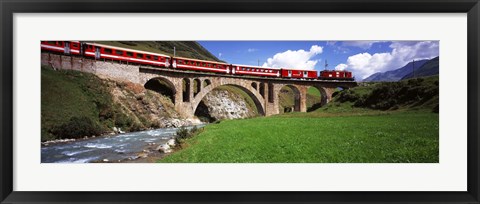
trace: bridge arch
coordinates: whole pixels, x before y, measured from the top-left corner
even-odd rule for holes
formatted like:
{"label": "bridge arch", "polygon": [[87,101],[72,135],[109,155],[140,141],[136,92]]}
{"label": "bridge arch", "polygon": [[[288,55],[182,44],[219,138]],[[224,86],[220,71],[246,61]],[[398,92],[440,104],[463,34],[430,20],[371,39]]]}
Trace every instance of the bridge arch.
{"label": "bridge arch", "polygon": [[[293,94],[293,107],[283,107],[283,111],[279,111],[282,112],[291,112],[295,111],[296,112],[300,112],[301,110],[301,105],[302,95],[300,91],[300,88],[294,85],[290,84],[286,84],[280,87],[280,92],[277,94],[281,94],[285,87],[286,87],[292,90]],[[279,99],[281,98],[279,97],[278,97]],[[279,105],[280,107],[280,104]]]}
{"label": "bridge arch", "polygon": [[166,78],[162,77],[154,77],[145,82],[144,87],[146,89],[151,90],[166,96],[170,98],[173,104],[175,104],[175,99],[176,91],[177,93],[176,87],[173,82]]}
{"label": "bridge arch", "polygon": [[[327,87],[318,85],[314,85],[320,92],[322,97],[321,98],[321,106],[325,105],[332,100],[334,92],[336,92],[337,88],[337,87]],[[349,89],[349,87],[341,87],[344,89]],[[337,86],[339,87],[341,86]]]}
{"label": "bridge arch", "polygon": [[205,79],[203,82],[202,86],[203,88],[211,84],[211,81],[209,79]]}
{"label": "bridge arch", "polygon": [[325,105],[326,105],[327,101],[327,94],[326,89],[318,86],[309,86],[307,89],[307,93],[311,87],[319,91],[320,95],[320,102],[318,103],[312,104],[312,106],[311,107],[307,107],[307,112],[309,112],[317,109]]}
{"label": "bridge arch", "polygon": [[238,81],[228,81],[230,82],[225,82],[212,84],[205,87],[195,96],[191,104],[192,110],[194,113],[199,104],[204,97],[210,92],[216,88],[220,87],[221,86],[234,86],[240,89],[246,93],[250,96],[254,102],[258,112],[261,115],[265,115],[265,108],[264,104],[265,104],[264,100],[260,94],[254,89],[249,85],[251,84],[245,85]]}
{"label": "bridge arch", "polygon": [[251,85],[256,91],[257,89],[257,83],[256,82],[252,82]]}
{"label": "bridge arch", "polygon": [[183,78],[182,83],[182,98],[183,102],[190,102],[190,91],[191,93],[190,86],[191,88],[190,83],[190,79],[188,78]]}
{"label": "bridge arch", "polygon": [[196,78],[193,81],[193,93],[195,97],[201,90],[202,88],[202,83],[200,79]]}

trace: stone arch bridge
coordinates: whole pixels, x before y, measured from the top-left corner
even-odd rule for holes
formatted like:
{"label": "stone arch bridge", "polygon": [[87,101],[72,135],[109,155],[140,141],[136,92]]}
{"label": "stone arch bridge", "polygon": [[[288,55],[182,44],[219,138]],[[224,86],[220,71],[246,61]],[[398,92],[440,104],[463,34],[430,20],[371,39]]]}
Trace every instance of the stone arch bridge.
{"label": "stone arch bridge", "polygon": [[346,89],[356,86],[356,82],[340,82],[324,81],[302,80],[270,79],[270,78],[237,76],[227,75],[229,76],[206,73],[183,71],[140,67],[139,72],[139,82],[145,84],[152,79],[160,80],[166,83],[173,92],[172,94],[176,110],[185,117],[193,117],[196,109],[204,96],[217,87],[228,85],[238,87],[249,95],[254,101],[259,113],[266,116],[279,114],[279,94],[281,89],[285,86],[291,87],[295,95],[295,102],[294,111],[307,112],[307,106],[306,102],[307,94],[307,90],[311,87],[315,87],[320,91],[322,99],[321,104],[326,104],[331,100],[333,92],[339,87]]}
{"label": "stone arch bridge", "polygon": [[238,87],[248,94],[254,101],[259,113],[266,116],[279,114],[279,94],[281,89],[285,86],[291,87],[295,95],[295,102],[294,111],[307,112],[306,98],[309,87],[315,87],[320,91],[322,99],[321,102],[323,106],[331,100],[333,92],[339,87],[346,89],[356,86],[357,82],[340,81],[300,80],[277,79],[258,77],[250,77],[230,75],[220,75],[212,73],[204,73],[173,69],[146,67],[142,66],[109,61],[101,61],[73,56],[66,56],[49,53],[42,53],[42,65],[48,65],[58,69],[70,69],[93,73],[101,77],[105,77],[120,80],[124,80],[145,85],[152,80],[159,80],[168,85],[172,92],[172,100],[176,109],[183,117],[192,118],[198,105],[204,96],[217,87],[227,85]]}

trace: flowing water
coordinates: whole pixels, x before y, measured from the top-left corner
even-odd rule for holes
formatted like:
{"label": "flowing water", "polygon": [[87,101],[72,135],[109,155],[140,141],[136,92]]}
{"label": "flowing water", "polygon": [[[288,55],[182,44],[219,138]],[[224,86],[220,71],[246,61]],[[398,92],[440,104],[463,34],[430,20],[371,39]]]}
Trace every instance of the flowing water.
{"label": "flowing water", "polygon": [[[101,162],[115,162],[130,161],[146,155],[150,152],[154,151],[157,146],[164,144],[170,139],[174,138],[176,135],[177,128],[164,128],[160,129],[151,130],[127,133],[110,136],[105,136],[58,144],[53,144],[41,147],[41,163],[78,163]],[[198,128],[205,126],[203,125],[199,125]]]}

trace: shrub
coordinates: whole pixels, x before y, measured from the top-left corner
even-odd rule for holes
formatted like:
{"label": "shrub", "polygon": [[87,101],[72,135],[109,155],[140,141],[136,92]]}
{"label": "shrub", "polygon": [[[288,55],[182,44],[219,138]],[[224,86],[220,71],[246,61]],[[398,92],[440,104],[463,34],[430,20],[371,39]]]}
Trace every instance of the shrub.
{"label": "shrub", "polygon": [[54,128],[53,127],[52,134],[56,136],[56,138],[80,138],[84,136],[99,135],[103,132],[102,128],[97,124],[93,122],[90,118],[84,116],[82,117],[73,117],[67,122]]}
{"label": "shrub", "polygon": [[192,135],[196,133],[198,130],[197,126],[193,126],[190,131],[190,135],[191,133]]}
{"label": "shrub", "polygon": [[180,140],[187,139],[190,135],[190,134],[187,128],[183,127],[182,127],[178,129],[176,133],[177,135],[177,139],[182,139]]}
{"label": "shrub", "polygon": [[176,133],[177,135],[175,139],[176,143],[179,144],[183,143],[183,141],[187,139],[192,137],[200,132],[201,129],[199,129],[195,126],[191,128],[190,131],[187,128],[183,127],[179,128]]}

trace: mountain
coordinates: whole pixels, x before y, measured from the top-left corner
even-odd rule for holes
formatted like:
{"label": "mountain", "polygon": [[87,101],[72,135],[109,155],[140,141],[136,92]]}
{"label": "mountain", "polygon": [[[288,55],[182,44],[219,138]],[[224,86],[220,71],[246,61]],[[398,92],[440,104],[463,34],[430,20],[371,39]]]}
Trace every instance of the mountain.
{"label": "mountain", "polygon": [[381,72],[376,73],[371,75],[363,80],[364,82],[383,81],[398,81],[402,79],[403,77],[412,72],[413,65],[414,67],[415,65],[415,70],[417,70],[424,64],[429,60],[418,60],[420,61],[410,62],[404,66],[398,69],[393,70],[381,73]]}
{"label": "mountain", "polygon": [[[415,77],[421,77],[437,75],[439,74],[439,57],[436,57],[428,61],[420,67],[415,72]],[[409,73],[402,78],[402,80],[405,79],[413,78],[413,73]]]}
{"label": "mountain", "polygon": [[97,43],[126,48],[140,50],[157,53],[170,55],[173,56],[174,46],[176,51],[176,56],[180,57],[184,57],[197,59],[204,60],[216,61],[223,62],[216,57],[196,41],[97,41]]}

